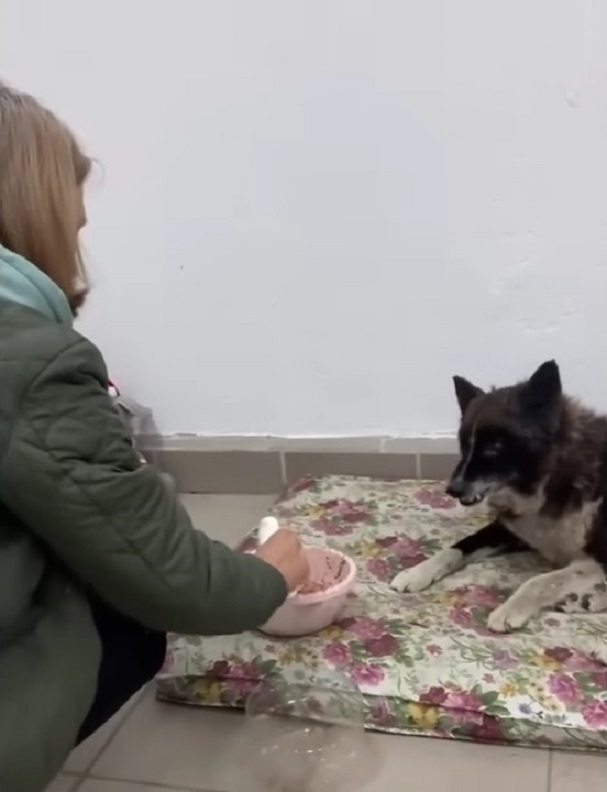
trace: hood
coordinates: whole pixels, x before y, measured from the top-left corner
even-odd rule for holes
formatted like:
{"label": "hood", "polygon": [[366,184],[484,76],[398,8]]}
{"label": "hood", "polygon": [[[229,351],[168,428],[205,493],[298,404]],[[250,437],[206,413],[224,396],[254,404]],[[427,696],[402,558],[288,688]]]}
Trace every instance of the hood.
{"label": "hood", "polygon": [[73,322],[73,316],[66,296],[60,288],[45,274],[28,260],[0,245],[0,298],[12,302],[19,304],[37,311],[56,323],[72,326]]}

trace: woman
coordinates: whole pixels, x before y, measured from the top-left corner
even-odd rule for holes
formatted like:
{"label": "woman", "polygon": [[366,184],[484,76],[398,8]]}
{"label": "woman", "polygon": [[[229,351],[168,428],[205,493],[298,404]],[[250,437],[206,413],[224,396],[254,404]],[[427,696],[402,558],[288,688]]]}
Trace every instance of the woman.
{"label": "woman", "polygon": [[235,633],[261,625],[307,576],[307,566],[295,535],[282,529],[257,556],[238,554],[194,530],[185,509],[149,466],[142,466],[107,392],[108,374],[98,349],[72,329],[73,315],[86,297],[86,277],[76,238],[86,219],[82,193],[91,165],[66,127],[36,100],[0,85],[0,789],[15,792],[40,792],[62,765],[73,746],[99,726],[160,669],[166,646],[165,631],[207,635]]}

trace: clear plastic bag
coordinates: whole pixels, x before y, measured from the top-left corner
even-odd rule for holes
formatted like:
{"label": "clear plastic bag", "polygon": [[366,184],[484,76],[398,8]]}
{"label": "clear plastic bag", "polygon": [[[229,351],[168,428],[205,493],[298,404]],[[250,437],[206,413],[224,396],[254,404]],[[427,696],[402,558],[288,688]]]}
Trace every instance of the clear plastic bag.
{"label": "clear plastic bag", "polygon": [[371,764],[369,760],[370,745],[364,730],[364,700],[358,688],[341,674],[324,675],[322,680],[291,684],[269,680],[261,684],[249,697],[246,705],[245,722],[238,738],[238,761],[234,771],[236,777],[230,788],[240,792],[334,792],[357,790],[366,781]]}
{"label": "clear plastic bag", "polygon": [[166,484],[174,488],[173,478],[167,473],[161,470],[157,453],[142,450],[139,446],[139,438],[146,436],[153,436],[158,433],[154,422],[153,413],[151,409],[142,405],[133,399],[122,394],[111,382],[109,392],[115,407],[119,415],[128,431],[134,446],[138,453],[143,464],[150,464],[155,467]]}

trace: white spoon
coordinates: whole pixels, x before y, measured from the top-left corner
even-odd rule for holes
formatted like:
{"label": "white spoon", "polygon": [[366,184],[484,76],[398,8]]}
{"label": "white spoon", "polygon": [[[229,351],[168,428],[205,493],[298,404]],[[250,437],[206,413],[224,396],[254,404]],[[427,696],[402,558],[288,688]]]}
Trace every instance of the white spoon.
{"label": "white spoon", "polygon": [[272,516],[267,516],[262,519],[259,525],[257,533],[257,546],[260,547],[268,541],[279,529],[279,525],[277,519]]}

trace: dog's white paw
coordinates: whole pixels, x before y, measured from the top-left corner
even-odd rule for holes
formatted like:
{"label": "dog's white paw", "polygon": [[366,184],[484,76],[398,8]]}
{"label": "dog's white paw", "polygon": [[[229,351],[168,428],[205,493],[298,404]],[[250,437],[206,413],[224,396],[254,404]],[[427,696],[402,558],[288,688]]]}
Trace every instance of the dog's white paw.
{"label": "dog's white paw", "polygon": [[428,562],[424,561],[417,566],[400,572],[390,583],[390,587],[396,591],[401,593],[408,592],[413,593],[420,592],[431,586],[434,581],[430,569],[424,567]]}
{"label": "dog's white paw", "polygon": [[488,622],[488,627],[492,632],[499,633],[508,633],[522,628],[530,619],[534,614],[521,603],[517,603],[514,598],[500,606],[489,615]]}
{"label": "dog's white paw", "polygon": [[423,591],[436,582],[453,572],[461,566],[462,554],[458,549],[448,548],[412,567],[399,573],[392,581],[390,587],[401,593],[406,592],[415,593]]}

